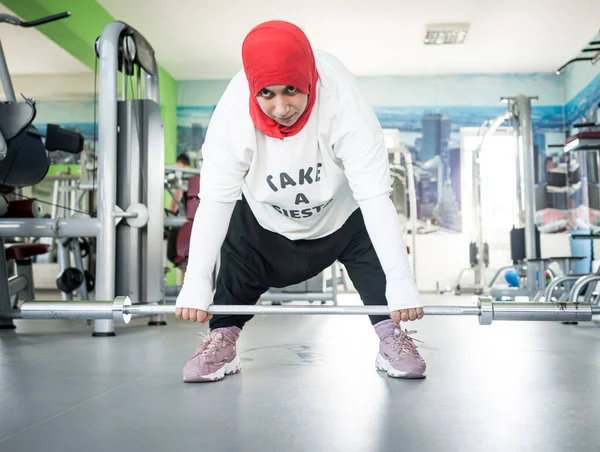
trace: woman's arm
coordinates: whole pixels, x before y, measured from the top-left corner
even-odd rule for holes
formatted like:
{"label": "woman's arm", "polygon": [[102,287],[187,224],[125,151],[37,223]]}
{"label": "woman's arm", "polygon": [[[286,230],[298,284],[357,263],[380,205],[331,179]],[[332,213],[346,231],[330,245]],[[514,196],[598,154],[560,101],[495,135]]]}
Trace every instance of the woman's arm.
{"label": "woman's arm", "polygon": [[418,290],[409,264],[408,257],[400,223],[394,206],[389,196],[391,185],[388,153],[386,147],[382,128],[371,106],[365,101],[354,77],[339,63],[338,68],[338,83],[329,100],[335,107],[330,110],[335,112],[331,120],[332,139],[334,152],[341,161],[352,192],[362,212],[367,231],[386,276],[386,297],[391,311],[403,310],[421,307]]}
{"label": "woman's arm", "polygon": [[391,311],[422,307],[417,287],[412,274],[400,223],[394,206],[388,195],[381,195],[376,197],[360,201],[358,203],[363,215],[367,231],[386,276],[386,298]]}
{"label": "woman's arm", "polygon": [[224,241],[236,202],[217,202],[209,200],[204,200],[200,204],[195,215],[190,241],[188,262],[183,285],[176,302],[176,307],[196,309],[206,311],[213,301],[213,295],[212,276],[221,247]]}
{"label": "woman's arm", "polygon": [[236,86],[239,80],[233,79],[213,113],[202,149],[203,160],[200,177],[200,203],[195,215],[190,241],[188,262],[183,285],[176,302],[177,308],[199,309],[205,311],[213,301],[213,289],[212,278],[218,256],[227,233],[234,208],[237,200],[241,199],[242,186],[251,161],[251,156],[244,147],[244,143],[236,141],[236,137],[243,136],[243,121],[239,120],[239,90]]}

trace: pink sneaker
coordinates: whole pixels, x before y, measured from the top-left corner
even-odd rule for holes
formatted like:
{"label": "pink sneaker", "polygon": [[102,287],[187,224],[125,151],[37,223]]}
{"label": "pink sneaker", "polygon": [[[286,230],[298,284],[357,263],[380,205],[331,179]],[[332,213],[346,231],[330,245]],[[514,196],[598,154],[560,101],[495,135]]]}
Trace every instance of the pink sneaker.
{"label": "pink sneaker", "polygon": [[414,342],[415,339],[409,336],[417,331],[403,331],[391,320],[385,320],[375,325],[376,332],[380,338],[380,346],[376,361],[376,366],[378,370],[387,372],[388,376],[396,378],[408,378],[413,379],[425,377],[426,363],[420,355]]}
{"label": "pink sneaker", "polygon": [[183,371],[183,378],[184,382],[209,382],[222,380],[226,375],[235,374],[241,370],[241,364],[236,352],[236,342],[239,336],[241,330],[237,327],[232,327],[218,328],[209,332],[208,334],[199,333],[203,339],[196,352],[185,365]]}

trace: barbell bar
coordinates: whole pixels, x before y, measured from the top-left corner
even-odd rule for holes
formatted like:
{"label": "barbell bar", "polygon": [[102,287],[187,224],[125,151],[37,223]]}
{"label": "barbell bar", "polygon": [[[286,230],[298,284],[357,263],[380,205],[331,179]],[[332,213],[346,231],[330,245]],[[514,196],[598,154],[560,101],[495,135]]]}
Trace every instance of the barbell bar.
{"label": "barbell bar", "polygon": [[[477,316],[480,325],[490,325],[494,320],[503,321],[545,321],[578,322],[592,321],[596,315],[600,317],[600,306],[589,303],[559,303],[495,302],[486,298],[479,298],[477,306],[424,306],[425,316]],[[23,303],[20,310],[22,319],[72,319],[113,320],[117,323],[128,324],[133,316],[144,316],[164,314],[175,314],[176,307],[172,305],[156,304],[132,304],[129,297],[118,297],[113,301],[77,302],[47,301],[32,301]],[[388,306],[273,306],[251,305],[211,305],[208,309],[208,314],[246,315],[390,315]]]}

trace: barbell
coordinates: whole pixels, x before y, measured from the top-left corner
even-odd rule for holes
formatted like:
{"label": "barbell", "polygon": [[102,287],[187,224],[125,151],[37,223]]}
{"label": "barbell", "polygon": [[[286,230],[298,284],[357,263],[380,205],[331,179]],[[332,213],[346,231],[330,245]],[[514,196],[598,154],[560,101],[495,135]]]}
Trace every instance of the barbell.
{"label": "barbell", "polygon": [[[480,325],[490,325],[494,321],[541,321],[584,322],[594,320],[594,316],[600,316],[600,306],[589,303],[558,303],[496,302],[486,298],[479,298],[476,306],[424,306],[425,316],[477,316]],[[21,307],[21,319],[66,319],[113,320],[117,323],[128,324],[133,316],[147,316],[165,314],[175,314],[176,307],[172,305],[156,304],[132,304],[130,297],[116,297],[114,301],[76,302],[48,301],[31,301],[23,303]],[[390,315],[388,306],[294,306],[230,305],[211,305],[208,309],[208,314],[248,315]]]}

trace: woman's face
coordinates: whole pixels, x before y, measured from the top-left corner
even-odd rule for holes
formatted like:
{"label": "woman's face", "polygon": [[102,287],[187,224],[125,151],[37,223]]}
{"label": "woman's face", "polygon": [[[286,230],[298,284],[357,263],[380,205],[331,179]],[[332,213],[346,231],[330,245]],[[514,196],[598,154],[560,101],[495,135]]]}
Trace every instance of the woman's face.
{"label": "woman's face", "polygon": [[300,117],[306,109],[308,102],[308,95],[299,91],[295,88],[287,85],[271,85],[262,89],[256,97],[259,104],[264,113],[272,119],[284,126],[292,126]]}

